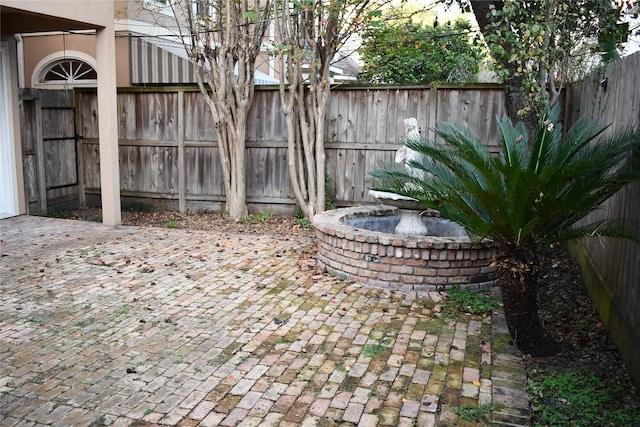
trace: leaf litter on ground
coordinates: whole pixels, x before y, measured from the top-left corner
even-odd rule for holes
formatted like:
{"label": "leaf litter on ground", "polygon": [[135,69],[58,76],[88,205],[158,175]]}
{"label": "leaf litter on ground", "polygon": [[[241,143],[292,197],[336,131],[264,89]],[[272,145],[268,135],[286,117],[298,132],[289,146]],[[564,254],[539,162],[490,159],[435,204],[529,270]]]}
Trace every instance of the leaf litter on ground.
{"label": "leaf litter on ground", "polygon": [[[523,356],[527,370],[529,384],[534,386],[530,391],[530,399],[533,412],[532,425],[596,425],[599,421],[590,414],[596,413],[603,414],[604,424],[608,415],[622,414],[640,414],[640,394],[634,385],[621,358],[586,291],[579,268],[562,247],[558,245],[543,250],[543,272],[538,295],[541,319],[547,329],[565,344],[565,348],[558,356],[539,358]],[[255,221],[236,222],[217,212],[189,212],[184,214],[172,211],[139,208],[122,211],[122,225],[165,227],[171,221],[177,221],[183,230],[201,230],[232,234],[268,235],[288,239],[295,238],[312,239],[316,237],[312,226],[302,226],[297,218],[272,216]],[[571,396],[556,396],[551,400],[535,395],[535,387],[546,380],[583,372],[589,381],[597,381],[607,394],[607,408],[583,408],[583,414],[571,415],[575,418],[565,422],[560,415],[553,419],[558,424],[548,423],[549,411],[564,409]],[[85,209],[67,210],[59,217],[96,221],[101,221],[100,208]],[[301,252],[301,267],[313,269],[315,252]],[[640,425],[640,420],[631,418],[628,425]],[[311,278],[322,281],[323,274],[316,274]],[[602,402],[596,398],[593,404],[599,406]],[[433,308],[434,313],[443,307],[438,305]],[[558,408],[551,407],[553,402]]]}

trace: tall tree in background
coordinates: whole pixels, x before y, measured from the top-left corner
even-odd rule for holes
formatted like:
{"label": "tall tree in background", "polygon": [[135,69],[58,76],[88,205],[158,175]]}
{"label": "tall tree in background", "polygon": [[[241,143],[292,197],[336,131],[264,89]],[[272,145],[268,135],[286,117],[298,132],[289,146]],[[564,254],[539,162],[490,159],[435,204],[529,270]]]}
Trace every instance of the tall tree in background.
{"label": "tall tree in background", "polygon": [[213,118],[220,155],[226,199],[226,210],[230,218],[237,220],[247,215],[246,192],[246,166],[245,162],[247,118],[254,94],[254,77],[256,60],[260,52],[265,33],[270,21],[271,5],[270,0],[181,0],[171,3],[177,26],[190,61],[195,65],[198,85]]}
{"label": "tall tree in background", "polygon": [[434,82],[449,82],[462,83],[475,81],[483,55],[479,46],[469,35],[471,27],[469,22],[459,19],[452,24],[438,25],[428,25],[412,22],[395,22],[384,19],[380,27],[375,27],[366,32],[363,37],[363,44],[360,50],[361,58],[365,64],[359,78],[374,83],[427,84]]}
{"label": "tall tree in background", "polygon": [[[531,142],[541,113],[548,105],[553,105],[558,101],[561,90],[577,63],[591,52],[603,52],[605,61],[615,58],[616,43],[625,39],[627,27],[618,23],[624,1],[616,5],[607,0],[543,0],[535,1],[513,0],[498,1],[488,0],[457,0],[466,9],[472,9],[493,58],[493,68],[507,89],[506,107],[508,116],[513,120],[523,121]],[[449,4],[456,0],[444,0]]]}
{"label": "tall tree in background", "polygon": [[312,218],[314,214],[325,210],[325,153],[324,149],[325,127],[325,116],[331,88],[330,68],[337,52],[349,38],[365,28],[380,12],[387,0],[276,0],[274,4],[274,26],[276,30],[276,40],[274,50],[281,74],[280,85],[280,97],[287,128],[289,174],[297,202],[306,218]]}

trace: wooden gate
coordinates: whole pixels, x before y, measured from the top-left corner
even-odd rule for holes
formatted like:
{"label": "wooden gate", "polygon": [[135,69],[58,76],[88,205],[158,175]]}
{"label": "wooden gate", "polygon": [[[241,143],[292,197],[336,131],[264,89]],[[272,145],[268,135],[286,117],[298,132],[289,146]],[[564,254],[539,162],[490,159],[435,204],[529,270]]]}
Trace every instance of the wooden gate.
{"label": "wooden gate", "polygon": [[59,91],[26,89],[21,92],[21,118],[23,133],[23,152],[27,205],[27,212],[31,214],[47,214],[50,208],[62,203],[68,206],[70,202],[83,202],[83,191],[79,191],[80,179],[78,172],[79,156],[78,144],[81,137],[77,134],[75,105],[73,91]]}

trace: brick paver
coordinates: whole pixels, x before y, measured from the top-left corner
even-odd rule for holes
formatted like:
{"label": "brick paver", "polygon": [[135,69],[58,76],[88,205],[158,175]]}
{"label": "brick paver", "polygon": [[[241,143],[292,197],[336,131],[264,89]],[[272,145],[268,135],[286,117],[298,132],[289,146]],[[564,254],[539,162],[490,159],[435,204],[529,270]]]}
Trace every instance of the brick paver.
{"label": "brick paver", "polygon": [[241,425],[251,426],[342,425],[473,425],[459,418],[456,410],[460,405],[497,404],[494,420],[505,425],[530,425],[523,362],[509,342],[501,311],[488,317],[464,316],[449,319],[438,312],[444,298],[438,293],[392,292],[358,286],[316,271],[313,240],[152,228],[120,227],[115,229],[94,223],[24,216],[0,220],[0,425],[68,425],[81,426],[150,424],[192,426]]}

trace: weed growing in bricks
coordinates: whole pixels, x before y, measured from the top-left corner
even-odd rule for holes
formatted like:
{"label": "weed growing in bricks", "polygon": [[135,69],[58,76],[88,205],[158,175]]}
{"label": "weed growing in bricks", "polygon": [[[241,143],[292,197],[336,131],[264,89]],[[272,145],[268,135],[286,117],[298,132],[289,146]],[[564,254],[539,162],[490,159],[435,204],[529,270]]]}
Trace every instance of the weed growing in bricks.
{"label": "weed growing in bricks", "polygon": [[475,421],[483,423],[486,422],[491,422],[491,416],[494,411],[500,410],[503,406],[492,402],[490,403],[481,405],[477,407],[473,407],[468,405],[463,405],[454,409],[455,413],[464,421]]}
{"label": "weed growing in bricks", "polygon": [[488,291],[475,291],[467,289],[461,291],[459,287],[455,287],[448,290],[449,302],[453,304],[458,310],[468,313],[475,314],[483,314],[488,313],[499,307],[500,303],[499,299],[494,296]]}
{"label": "weed growing in bricks", "polygon": [[379,354],[386,350],[388,345],[391,343],[391,339],[385,338],[380,340],[376,343],[370,344],[366,344],[363,349],[362,353],[363,357],[372,358],[378,354]]}

